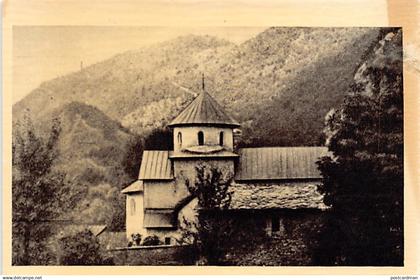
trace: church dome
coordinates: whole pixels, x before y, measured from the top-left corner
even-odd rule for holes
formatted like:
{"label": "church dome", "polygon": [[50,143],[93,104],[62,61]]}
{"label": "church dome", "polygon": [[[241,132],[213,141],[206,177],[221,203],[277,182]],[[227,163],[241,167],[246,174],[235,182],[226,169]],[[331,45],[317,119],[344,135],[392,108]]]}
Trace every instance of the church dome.
{"label": "church dome", "polygon": [[230,127],[240,127],[239,123],[229,116],[224,110],[207,92],[203,90],[201,94],[196,97],[169,125],[170,127],[177,126],[200,125],[210,125]]}

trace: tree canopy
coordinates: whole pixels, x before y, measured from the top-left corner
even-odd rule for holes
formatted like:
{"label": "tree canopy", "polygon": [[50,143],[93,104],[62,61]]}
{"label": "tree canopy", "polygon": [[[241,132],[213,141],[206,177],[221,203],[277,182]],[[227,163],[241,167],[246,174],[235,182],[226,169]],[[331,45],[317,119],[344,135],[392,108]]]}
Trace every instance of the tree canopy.
{"label": "tree canopy", "polygon": [[226,249],[232,235],[232,221],[225,215],[225,211],[229,207],[231,199],[232,193],[229,189],[232,181],[232,174],[226,171],[200,164],[196,168],[196,174],[195,181],[191,183],[187,181],[187,186],[193,198],[197,198],[197,219],[194,221],[184,219],[182,227],[183,229],[183,235],[181,239],[181,243],[192,244],[194,252],[188,251],[188,254],[194,254],[197,259],[199,264],[210,265],[219,265],[223,262],[226,253]]}
{"label": "tree canopy", "polygon": [[56,146],[60,132],[60,125],[58,121],[54,121],[50,133],[47,137],[43,137],[36,134],[34,127],[29,117],[26,117],[24,122],[19,123],[16,127],[12,149],[12,163],[13,167],[12,178],[12,218],[13,240],[13,264],[21,265],[38,264],[47,264],[52,262],[53,257],[47,248],[48,244],[48,239],[51,233],[51,221],[57,217],[62,206],[67,202],[61,198],[64,191],[64,176],[53,169],[53,164],[57,156]]}
{"label": "tree canopy", "polygon": [[328,146],[333,153],[333,157],[325,157],[318,163],[324,179],[321,188],[325,195],[325,203],[331,206],[331,214],[321,238],[320,248],[315,254],[315,259],[318,264],[331,265],[402,265],[403,259],[403,94],[402,59],[402,36],[400,28],[381,33],[379,43],[371,47],[363,62],[355,73],[354,83],[349,94],[340,108],[328,113],[325,132]]}

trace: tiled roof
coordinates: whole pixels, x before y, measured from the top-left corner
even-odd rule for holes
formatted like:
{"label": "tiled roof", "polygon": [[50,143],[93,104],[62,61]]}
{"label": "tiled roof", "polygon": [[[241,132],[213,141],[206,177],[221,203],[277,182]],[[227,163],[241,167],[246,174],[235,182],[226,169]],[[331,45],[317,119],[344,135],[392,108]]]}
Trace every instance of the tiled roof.
{"label": "tiled roof", "polygon": [[[318,192],[316,182],[286,182],[288,183],[268,184],[242,184],[234,183],[230,186],[230,190],[233,191],[231,203],[229,208],[232,210],[269,210],[292,209],[314,209],[325,210],[329,208],[323,203],[323,195]],[[198,199],[193,196],[188,196],[179,202],[174,209],[146,209],[145,213],[144,224],[145,228],[172,228],[176,226],[176,221],[179,211],[194,199]]]}
{"label": "tiled roof", "polygon": [[302,209],[306,208],[315,209],[325,209],[329,208],[323,203],[323,195],[317,191],[316,183],[298,182],[292,183],[270,184],[233,184],[230,188],[233,192],[230,208],[233,209]]}
{"label": "tiled roof", "polygon": [[169,180],[173,179],[173,173],[170,159],[169,158],[169,151],[144,151],[140,168],[139,175],[139,180],[159,179],[160,180]]}
{"label": "tiled roof", "polygon": [[321,175],[317,167],[316,162],[319,158],[328,154],[328,151],[326,147],[265,147],[261,148],[244,148],[239,150],[240,157],[235,177],[236,181],[251,180],[268,180],[291,179],[312,179],[321,178]]}
{"label": "tiled roof", "polygon": [[234,127],[238,127],[239,123],[229,116],[228,116],[224,110],[207,92],[204,91],[199,95],[168,125],[170,126],[187,125],[191,124],[210,125],[224,125]]}
{"label": "tiled roof", "polygon": [[137,180],[125,188],[120,192],[124,193],[128,193],[137,192],[143,191],[143,181],[141,180]]}

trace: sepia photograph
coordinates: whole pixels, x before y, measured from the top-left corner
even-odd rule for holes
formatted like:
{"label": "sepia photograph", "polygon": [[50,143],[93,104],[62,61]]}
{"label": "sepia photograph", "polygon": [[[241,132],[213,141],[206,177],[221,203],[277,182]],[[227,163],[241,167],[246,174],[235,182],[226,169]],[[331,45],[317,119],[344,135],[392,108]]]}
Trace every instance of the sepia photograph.
{"label": "sepia photograph", "polygon": [[12,266],[273,266],[404,267],[406,245],[404,239],[403,29],[399,27],[311,27],[257,26],[253,27],[47,26],[13,26],[12,167]]}

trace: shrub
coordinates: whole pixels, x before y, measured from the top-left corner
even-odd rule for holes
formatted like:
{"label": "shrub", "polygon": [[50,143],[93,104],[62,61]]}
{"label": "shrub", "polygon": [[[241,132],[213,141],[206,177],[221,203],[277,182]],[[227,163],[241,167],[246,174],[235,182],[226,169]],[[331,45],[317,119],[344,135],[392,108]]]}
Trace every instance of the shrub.
{"label": "shrub", "polygon": [[142,236],[138,233],[134,233],[136,234],[132,234],[131,237],[134,243],[138,246],[140,245],[141,240]]}
{"label": "shrub", "polygon": [[147,246],[161,245],[162,243],[159,239],[159,237],[155,235],[151,235],[153,236],[147,236],[143,241],[142,245]]}
{"label": "shrub", "polygon": [[59,242],[58,250],[59,264],[64,265],[112,265],[113,263],[112,259],[104,257],[101,252],[99,242],[97,238],[93,235],[91,231],[86,229],[86,230],[67,236],[60,238],[58,242]]}

